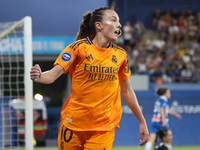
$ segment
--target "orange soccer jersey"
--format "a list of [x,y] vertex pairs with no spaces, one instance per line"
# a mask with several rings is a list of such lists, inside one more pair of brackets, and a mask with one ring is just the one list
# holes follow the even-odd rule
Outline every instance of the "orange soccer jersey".
[[72,130],[79,131],[110,131],[114,128],[119,127],[119,123],[122,115],[120,90],[119,83],[119,79],[126,80],[131,75],[128,64],[128,59],[125,51],[121,48],[111,43],[107,49],[103,49],[95,46],[92,42],[91,37],[86,38],[75,42],[70,45],[64,49],[55,62],[54,65],[59,65],[64,68],[65,72],[69,71],[71,80],[71,95],[66,101],[61,111],[61,118],[64,125],[68,128]]

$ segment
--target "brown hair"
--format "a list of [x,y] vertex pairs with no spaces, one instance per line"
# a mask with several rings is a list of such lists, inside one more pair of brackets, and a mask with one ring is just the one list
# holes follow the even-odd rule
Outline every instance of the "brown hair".
[[104,13],[107,10],[113,10],[107,7],[101,7],[96,9],[92,12],[86,12],[83,16],[83,18],[81,22],[80,23],[79,31],[77,32],[76,41],[87,37],[88,36],[92,35],[95,36],[96,34],[95,23],[98,22],[102,22]]
[[163,137],[166,137],[168,134],[168,129],[162,128],[164,129],[160,129],[158,133],[159,136],[162,141],[163,141]]
[[156,91],[156,95],[161,96],[165,94],[168,89],[166,88],[158,88]]

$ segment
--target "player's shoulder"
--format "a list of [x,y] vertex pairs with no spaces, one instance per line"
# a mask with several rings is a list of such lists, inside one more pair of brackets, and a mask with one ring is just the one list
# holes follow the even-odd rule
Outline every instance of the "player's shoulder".
[[156,100],[160,102],[165,102],[165,100],[161,97],[160,97]]
[[119,46],[114,43],[112,43],[112,48],[116,51],[126,54],[126,50]]
[[167,146],[162,142],[160,140],[160,142],[156,144],[154,150],[169,150]]
[[85,39],[78,40],[69,45],[68,47],[74,50],[75,50],[83,46],[87,46],[85,45],[90,44],[88,40],[88,39],[85,38]]

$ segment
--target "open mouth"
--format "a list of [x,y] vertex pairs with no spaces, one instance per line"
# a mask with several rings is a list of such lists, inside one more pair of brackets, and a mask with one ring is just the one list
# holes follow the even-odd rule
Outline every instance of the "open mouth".
[[119,29],[118,31],[113,32],[117,35],[121,34],[120,33]]
[[120,31],[122,30],[118,30],[114,32],[117,36],[120,36],[122,32]]
[[114,33],[118,35],[119,33],[119,31],[115,31]]

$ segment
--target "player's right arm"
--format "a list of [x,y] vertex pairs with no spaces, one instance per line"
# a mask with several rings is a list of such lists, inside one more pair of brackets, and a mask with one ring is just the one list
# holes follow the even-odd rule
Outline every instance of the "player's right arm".
[[36,65],[31,68],[30,75],[31,80],[33,80],[33,81],[45,84],[49,84],[53,83],[56,79],[64,73],[64,70],[62,66],[58,65],[55,66],[50,70],[43,72],[42,72],[40,67],[38,64]]
[[60,54],[58,58],[56,60],[54,64],[54,67],[50,70],[43,72],[42,72],[40,67],[38,64],[32,67],[30,73],[30,77],[33,81],[45,84],[50,84],[52,83],[59,77],[64,73],[66,73],[70,67],[73,63],[76,58],[80,43],[82,42],[83,43],[82,41],[77,41],[79,42],[75,42],[66,47]]

